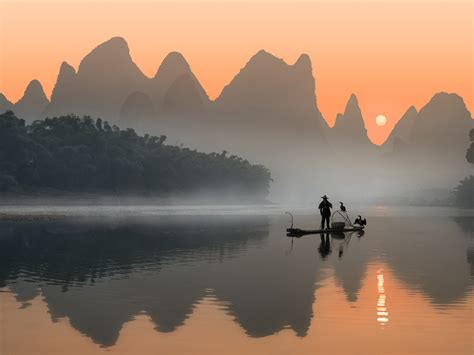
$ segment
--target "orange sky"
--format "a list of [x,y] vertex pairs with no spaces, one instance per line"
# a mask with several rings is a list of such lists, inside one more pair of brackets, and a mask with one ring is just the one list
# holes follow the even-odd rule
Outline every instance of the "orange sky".
[[[420,109],[437,91],[455,92],[463,96],[469,110],[474,109],[473,86],[473,2],[469,0],[364,0],[279,0],[211,1],[189,0],[67,0],[44,1],[36,0],[0,0],[0,91],[12,101],[18,100],[30,80],[36,77],[43,85],[48,96],[52,91],[61,61],[65,60],[76,68],[83,57],[98,44],[114,36],[122,36],[128,41],[133,59],[146,75],[152,76],[167,52],[178,50],[185,56],[211,98],[215,98],[232,78],[259,49],[264,49],[292,64],[301,53],[308,53],[312,59],[319,107],[331,126],[337,112],[342,112],[351,92],[358,96],[370,138],[376,143],[381,143],[399,118],[411,104]],[[374,124],[377,113],[388,117],[388,124],[382,128]]]

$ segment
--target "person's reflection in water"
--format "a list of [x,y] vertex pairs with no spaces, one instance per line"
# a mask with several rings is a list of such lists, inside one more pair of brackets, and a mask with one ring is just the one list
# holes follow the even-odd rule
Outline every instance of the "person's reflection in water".
[[332,250],[331,249],[330,238],[329,233],[324,233],[326,234],[321,234],[321,242],[318,250],[322,258],[324,259],[330,254]]
[[339,258],[341,259],[344,253],[344,246],[347,245],[350,240],[350,234],[348,238],[347,239],[345,233],[333,233],[331,237],[337,240],[339,240],[338,255]]

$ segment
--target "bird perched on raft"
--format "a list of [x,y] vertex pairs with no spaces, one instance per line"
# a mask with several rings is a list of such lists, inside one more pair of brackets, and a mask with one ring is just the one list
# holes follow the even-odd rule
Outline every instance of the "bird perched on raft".
[[343,203],[344,202],[339,202],[340,204],[340,211],[345,212],[347,212],[346,208]]
[[354,222],[354,226],[355,225],[365,226],[367,223],[365,218],[362,218],[359,214],[358,216]]

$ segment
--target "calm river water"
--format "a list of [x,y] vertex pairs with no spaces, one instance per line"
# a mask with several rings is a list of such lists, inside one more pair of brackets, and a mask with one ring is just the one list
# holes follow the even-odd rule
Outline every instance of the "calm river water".
[[293,211],[295,227],[315,228],[320,220],[310,209],[278,206],[190,207],[114,206],[86,207],[0,206],[0,351],[2,355],[37,354],[472,354],[474,350],[474,212],[445,208],[352,208],[354,216],[361,213],[369,220],[365,233],[328,236],[311,235],[293,239],[285,236],[290,217],[283,212]]

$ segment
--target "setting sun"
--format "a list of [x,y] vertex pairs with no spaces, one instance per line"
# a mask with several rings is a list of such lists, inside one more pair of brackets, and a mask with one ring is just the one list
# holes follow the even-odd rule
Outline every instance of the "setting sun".
[[378,126],[382,126],[381,127],[386,125],[387,121],[386,117],[383,115],[379,115],[377,116],[375,121]]

